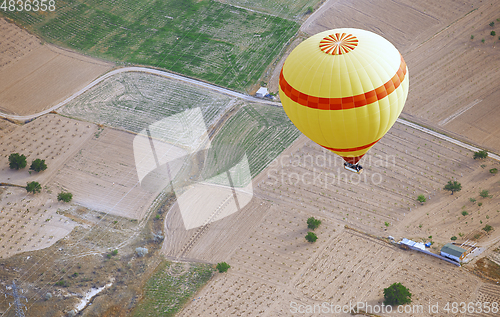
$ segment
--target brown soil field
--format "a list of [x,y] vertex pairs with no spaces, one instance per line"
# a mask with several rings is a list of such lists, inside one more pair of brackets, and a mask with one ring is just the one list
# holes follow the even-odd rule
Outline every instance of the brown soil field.
[[[500,117],[500,111],[496,103],[500,95],[496,84],[500,78],[499,38],[500,30],[500,2],[478,0],[463,2],[448,0],[436,2],[430,0],[422,1],[399,0],[395,1],[374,1],[365,0],[353,2],[348,0],[334,1],[327,1],[302,24],[301,31],[310,35],[330,29],[342,27],[351,27],[369,30],[383,36],[393,43],[403,55],[408,66],[410,75],[410,93],[403,113],[403,117],[498,153],[500,152],[500,129],[497,123]],[[278,88],[279,71],[287,53],[279,64],[269,83],[270,90],[276,92]],[[496,31],[497,36],[491,36],[490,31]],[[493,27],[488,25],[492,22],[496,22]]]
[[85,86],[100,75],[111,69],[115,65],[111,63],[91,58],[44,43],[38,38],[3,18],[0,21],[0,111],[7,114],[22,115],[34,114],[54,106]]
[[[28,194],[25,189],[14,187],[2,187],[0,196],[1,221],[0,235],[1,239],[0,258],[8,257],[18,253],[47,247],[71,232],[76,223],[58,213],[72,206],[57,201],[57,195],[64,187],[54,186],[51,181],[54,175],[65,162],[75,154],[81,146],[92,134],[96,130],[95,125],[61,117],[53,114],[49,114],[22,126],[8,124],[0,132],[0,178],[3,182],[25,186],[27,182],[36,181],[42,185],[42,193],[34,195]],[[27,159],[27,167],[21,170],[10,170],[8,159],[10,154],[15,152],[25,155]],[[28,170],[31,163],[36,158],[44,159],[47,166],[46,170],[39,173]]]
[[[490,175],[488,167],[498,163],[488,160],[480,162],[472,159],[473,153],[397,123],[362,162],[365,170],[361,180],[357,175],[344,173],[340,161],[304,137],[300,138],[269,167],[254,180],[254,199],[240,212],[202,228],[185,231],[175,206],[168,213],[165,231],[167,236],[162,250],[169,257],[180,259],[193,259],[215,263],[225,261],[232,266],[228,273],[218,275],[185,307],[179,316],[290,316],[290,302],[311,306],[325,302],[343,305],[350,301],[362,301],[372,305],[381,304],[383,297],[382,289],[395,282],[401,282],[412,291],[413,304],[427,307],[429,301],[443,305],[447,302],[474,300],[483,281],[469,272],[469,266],[460,268],[426,255],[399,249],[379,237],[395,236],[396,240],[405,237],[421,241],[433,240],[435,254],[454,235],[459,236],[458,242],[466,241],[467,237],[487,224],[500,228],[499,198],[500,186],[498,177]],[[322,223],[316,231],[319,240],[312,245],[303,238],[307,232],[306,219],[311,216],[321,219]],[[453,195],[441,189],[448,180],[459,180],[463,185],[463,190]],[[483,233],[475,242],[485,245],[498,240],[500,233],[498,229],[487,235]],[[494,198],[479,198],[479,189],[488,189]],[[422,206],[416,200],[417,195],[424,193],[429,200]],[[344,228],[346,225],[370,233],[374,237]],[[460,215],[464,204],[471,214],[466,217]],[[469,201],[470,196],[478,199],[475,204]],[[325,174],[329,182],[324,183]]]
[[90,140],[83,144],[79,152],[59,168],[53,180],[53,186],[63,187],[74,195],[74,202],[89,209],[140,220],[144,215],[157,196],[159,192],[149,192],[141,187],[137,175],[133,151],[133,140],[136,134],[116,130],[108,128],[98,128]]

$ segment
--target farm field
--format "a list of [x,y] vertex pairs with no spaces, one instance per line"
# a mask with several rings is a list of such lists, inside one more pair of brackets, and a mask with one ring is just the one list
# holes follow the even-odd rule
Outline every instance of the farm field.
[[85,86],[94,79],[113,67],[112,63],[90,58],[68,50],[64,50],[48,44],[44,45],[40,39],[21,28],[3,18],[0,18],[0,112],[8,114],[21,115],[34,114],[51,107]]
[[[156,76],[137,73],[123,73],[111,77],[57,111],[63,115],[140,134],[145,129],[157,122],[182,113],[188,109],[201,111],[201,116],[195,116],[189,120],[189,126],[206,128],[211,137],[210,148],[206,150],[207,158],[200,179],[208,179],[237,164],[246,153],[248,159],[252,178],[264,169],[277,155],[291,144],[298,137],[299,132],[290,122],[281,108],[255,104],[248,104],[236,98],[202,89],[195,86]],[[176,133],[167,129],[161,132],[165,141],[185,148],[180,139],[172,138]],[[249,180],[242,180],[242,184],[238,183],[234,186],[246,186]],[[196,149],[189,147],[188,152],[193,154]]]
[[268,0],[219,0],[220,2],[262,12],[265,12],[271,15],[279,16],[284,18],[296,20],[300,20],[304,18],[308,12],[309,7],[313,7],[321,1],[315,0],[301,0],[292,2],[283,0],[276,0],[272,1]]
[[44,15],[28,12],[18,12],[2,11],[2,15],[9,17],[42,37],[49,42],[112,61],[154,66],[211,82],[222,86],[244,91],[258,80],[264,70],[277,56],[286,42],[295,34],[299,26],[296,22],[273,16],[249,11],[211,0],[190,1],[165,0],[156,2],[123,0],[117,1],[96,1],[62,0],[57,2],[57,9]]
[[[69,205],[57,202],[57,194],[66,188],[52,185],[51,180],[57,171],[78,149],[91,135],[95,130],[95,126],[50,114],[22,126],[16,126],[7,133],[2,133],[0,140],[0,146],[2,150],[0,160],[0,178],[5,182],[23,186],[32,181],[38,181],[42,186],[42,193],[35,195],[27,193],[25,189],[14,187],[5,187],[1,189],[0,200],[0,219],[2,223],[0,230],[1,245],[0,256],[4,258],[17,253],[48,247],[69,233],[76,224],[59,214],[59,210],[68,209]],[[27,167],[20,170],[10,170],[8,159],[10,154],[16,152],[26,156]],[[37,158],[44,159],[48,169],[40,173],[27,171],[32,161]]]
[[[179,216],[174,207],[170,211],[165,230],[167,238],[163,248],[167,256],[215,262],[225,261],[232,266],[228,275],[217,275],[179,315],[183,316],[252,315],[257,311],[272,316],[290,312],[290,301],[306,304],[319,304],[325,301],[344,304],[350,300],[359,300],[374,304],[380,303],[383,288],[399,280],[413,292],[414,303],[424,305],[429,301],[444,302],[459,298],[464,301],[473,299],[481,281],[466,271],[442,261],[420,254],[399,250],[384,242],[345,228],[345,225],[382,237],[392,235],[399,239],[405,237],[421,241],[429,241],[428,236],[432,236],[434,253],[454,235],[464,233],[457,242],[464,241],[487,224],[497,228],[500,224],[498,213],[498,178],[488,173],[488,168],[499,163],[491,161],[474,161],[470,152],[397,123],[361,162],[365,169],[361,179],[343,171],[340,160],[330,155],[304,137],[300,138],[284,152],[254,180],[254,199],[242,211],[203,228],[185,232],[177,225]],[[480,218],[472,221],[461,216],[462,205],[469,203],[469,196],[479,197],[479,188],[489,188],[493,198],[484,198]],[[321,219],[323,224],[317,230],[318,241],[311,245],[303,239],[307,232],[306,219],[311,216]],[[454,178],[463,184],[463,190],[452,195],[442,190],[445,183]],[[476,240],[480,243],[494,241],[499,234],[496,230],[489,236],[482,236]],[[429,199],[422,207],[415,199],[421,192]],[[329,176],[327,186],[324,181],[325,174]]]

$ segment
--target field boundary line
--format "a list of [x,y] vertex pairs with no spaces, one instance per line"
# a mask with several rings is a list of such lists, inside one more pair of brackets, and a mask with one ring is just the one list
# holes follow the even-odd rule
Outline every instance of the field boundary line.
[[[459,146],[474,152],[480,151],[481,149],[463,142],[453,138],[424,127],[401,118],[397,118],[396,122],[410,127],[420,131],[431,135]],[[492,158],[500,162],[500,156],[494,153],[488,152],[488,157]]]
[[483,101],[481,100],[483,99],[477,99],[475,100],[467,106],[459,110],[445,119],[438,123],[441,126],[443,126],[447,124],[455,119],[464,113],[469,110],[477,104]]

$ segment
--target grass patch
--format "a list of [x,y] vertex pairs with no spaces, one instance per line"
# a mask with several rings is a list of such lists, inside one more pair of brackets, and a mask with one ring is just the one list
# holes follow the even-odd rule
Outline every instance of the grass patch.
[[194,264],[164,262],[159,267],[156,272],[147,282],[145,286],[143,298],[134,310],[132,316],[148,317],[161,316],[161,317],[174,316],[193,295],[204,285],[209,281],[215,271],[212,265],[193,263]]
[[50,42],[98,57],[118,62],[155,66],[211,82],[223,86],[243,91],[252,84],[258,81],[265,69],[278,55],[287,41],[297,32],[300,24],[283,18],[236,8],[230,5],[211,0],[161,0],[157,1],[137,0],[58,0],[56,11],[44,13],[0,11],[0,16],[7,16]]

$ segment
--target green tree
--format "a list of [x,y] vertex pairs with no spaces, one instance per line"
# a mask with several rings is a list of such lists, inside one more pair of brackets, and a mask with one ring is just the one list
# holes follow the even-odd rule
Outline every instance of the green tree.
[[47,169],[47,165],[45,164],[45,160],[37,159],[35,159],[32,163],[30,167],[30,170],[33,170],[37,172],[43,171]]
[[221,273],[227,272],[230,267],[230,265],[225,262],[221,262],[216,265],[216,269]]
[[305,237],[306,240],[311,243],[315,242],[317,240],[317,236],[316,234],[312,232],[308,232],[306,236]]
[[495,36],[496,34],[496,32],[495,31],[491,31],[490,34],[491,36]]
[[400,283],[394,283],[389,287],[384,289],[384,304],[393,306],[396,305],[400,305],[407,304],[411,303],[411,297],[412,295],[408,289]]
[[72,194],[68,192],[60,192],[57,197],[58,201],[69,202],[72,200]]
[[456,236],[452,236],[450,239],[453,241],[457,240],[457,237]]
[[488,152],[484,150],[480,150],[476,152],[474,152],[473,157],[475,159],[482,159],[487,158],[488,154]]
[[41,190],[41,186],[38,182],[34,181],[27,183],[26,189],[28,193],[29,192],[34,193],[32,194],[39,193]]
[[452,196],[454,192],[456,192],[460,191],[462,187],[460,183],[456,181],[449,181],[444,187],[445,190],[451,191]]
[[493,27],[495,23],[495,22],[492,21],[489,25],[491,27]]
[[483,230],[488,233],[494,228],[490,225],[486,225],[482,230]]
[[12,153],[9,157],[9,166],[11,169],[15,169],[18,170],[23,168],[27,166],[26,157],[23,155],[18,154],[20,153]]
[[425,204],[426,200],[425,195],[422,194],[417,197],[417,201],[418,201],[423,205],[424,202]]
[[321,220],[317,219],[313,218],[315,217],[311,217],[307,219],[307,224],[309,229],[313,230],[317,228],[321,224]]
[[464,216],[468,215],[468,212],[464,210],[465,211],[463,211],[460,213]]
[[483,190],[480,192],[480,196],[483,198],[485,198],[489,197],[489,191],[487,190]]

